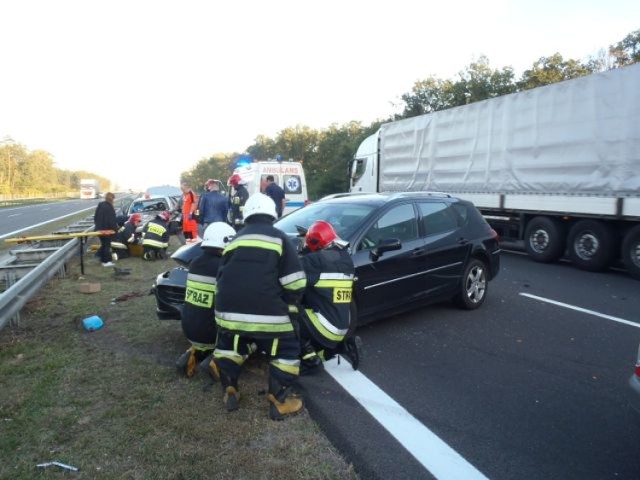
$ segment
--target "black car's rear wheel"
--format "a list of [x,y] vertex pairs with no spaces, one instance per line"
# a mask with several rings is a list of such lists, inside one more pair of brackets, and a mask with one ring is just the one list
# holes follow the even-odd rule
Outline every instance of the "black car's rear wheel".
[[485,263],[478,259],[471,259],[465,269],[458,292],[454,298],[454,302],[461,308],[471,310],[479,308],[485,300],[487,292],[488,284],[487,269]]

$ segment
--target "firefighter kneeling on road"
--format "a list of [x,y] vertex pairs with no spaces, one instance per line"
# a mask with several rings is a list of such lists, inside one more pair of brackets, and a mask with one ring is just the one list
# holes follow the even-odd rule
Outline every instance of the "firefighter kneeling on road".
[[360,338],[356,336],[346,338],[349,331],[353,329],[351,323],[357,320],[350,318],[350,308],[355,270],[348,248],[348,243],[340,239],[330,223],[323,221],[316,221],[308,230],[305,237],[305,255],[301,258],[307,280],[307,285],[302,302],[302,307],[298,313],[302,351],[301,374],[311,373],[322,365],[322,360],[326,361],[338,354],[344,356],[351,364],[354,370],[357,370],[360,357]]
[[159,213],[156,217],[145,225],[142,232],[142,243],[144,251],[143,256],[145,260],[165,259],[168,246],[169,238],[168,224],[170,217],[169,212],[165,211]]
[[217,289],[215,311],[216,322],[218,326],[218,338],[214,355],[214,362],[218,369],[224,393],[223,401],[228,411],[237,410],[239,401],[238,380],[244,361],[253,350],[252,343],[268,355],[270,361],[268,395],[270,419],[280,420],[303,409],[303,402],[292,390],[292,385],[299,373],[300,344],[289,314],[289,305],[299,302],[306,284],[305,275],[295,248],[285,233],[272,226],[273,221],[277,218],[274,202],[265,194],[257,193],[248,198],[244,210],[245,226],[225,249],[217,278]]
[[128,246],[131,244],[137,244],[139,240],[136,230],[141,221],[141,215],[134,212],[119,230],[116,235],[116,239],[111,243],[114,259],[115,260],[121,259],[129,257],[129,251]]
[[176,362],[178,372],[190,378],[195,374],[196,364],[200,361],[200,370],[217,380],[218,375],[214,365],[211,361],[216,339],[216,326],[214,313],[216,290],[216,277],[224,248],[231,240],[235,234],[235,230],[225,222],[215,222],[208,226],[201,241],[202,254],[196,258],[190,263],[187,278],[185,300],[181,321],[183,332],[192,345]]

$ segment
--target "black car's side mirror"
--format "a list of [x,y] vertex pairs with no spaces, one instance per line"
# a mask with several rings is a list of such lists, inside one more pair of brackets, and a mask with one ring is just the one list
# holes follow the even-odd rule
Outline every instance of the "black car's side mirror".
[[305,237],[307,233],[308,229],[299,225],[297,225],[295,226],[299,237]]
[[389,238],[385,239],[381,239],[375,248],[370,251],[370,256],[373,261],[377,261],[383,254],[385,252],[397,250],[401,249],[402,245],[400,239],[396,238]]

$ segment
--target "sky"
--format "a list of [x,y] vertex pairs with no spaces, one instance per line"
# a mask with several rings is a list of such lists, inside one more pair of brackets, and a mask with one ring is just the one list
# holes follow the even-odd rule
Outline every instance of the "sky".
[[49,151],[59,168],[91,171],[111,179],[122,189],[144,190],[152,185],[179,184],[179,175],[215,153],[242,152],[261,134],[272,137],[285,128],[303,124],[318,129],[355,120],[367,123],[400,111],[400,95],[410,91],[415,81],[432,76],[452,78],[479,55],[487,55],[493,68],[513,67],[518,75],[540,57],[559,52],[566,58],[584,59],[640,28],[640,0],[545,0],[528,1],[488,0],[429,1],[327,0],[250,0],[226,2],[211,0],[168,1],[164,0],[0,0],[0,141],[7,137],[31,150]]

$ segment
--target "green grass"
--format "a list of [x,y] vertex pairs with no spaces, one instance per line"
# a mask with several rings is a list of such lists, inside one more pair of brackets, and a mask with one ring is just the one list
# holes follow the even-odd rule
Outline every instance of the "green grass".
[[[305,412],[283,422],[268,420],[266,362],[260,357],[249,359],[240,381],[241,407],[237,412],[227,413],[222,404],[220,387],[198,377],[188,380],[176,375],[174,361],[189,346],[177,321],[157,321],[154,297],[147,294],[157,274],[173,266],[173,261],[145,262],[138,258],[122,260],[119,266],[133,269],[130,276],[115,277],[112,270],[104,268],[90,255],[86,256],[85,277],[80,278],[78,258],[71,263],[68,278],[52,280],[23,310],[19,326],[9,327],[0,332],[0,459],[0,479],[52,478],[201,479],[357,479],[354,470],[335,450]],[[106,324],[103,329],[90,333],[82,328],[81,319],[94,314],[100,315]],[[52,459],[81,468],[78,473],[66,472],[55,466],[40,471],[35,465]],[[102,291],[94,294],[78,294],[78,284],[83,281],[101,282]],[[113,302],[114,298],[127,293],[135,294],[127,301]]]

